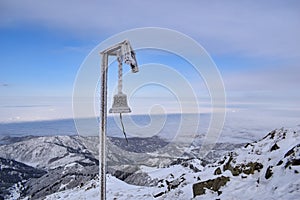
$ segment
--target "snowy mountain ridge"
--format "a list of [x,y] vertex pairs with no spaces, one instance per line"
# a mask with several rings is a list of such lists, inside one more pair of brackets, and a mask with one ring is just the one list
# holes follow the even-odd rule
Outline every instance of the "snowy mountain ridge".
[[[31,179],[22,183],[21,192],[21,197],[30,196],[31,199],[38,199],[55,192],[73,188],[79,186],[88,181],[93,179],[98,173],[98,149],[99,141],[98,137],[62,136],[43,136],[45,137],[3,138],[4,142],[0,146],[0,158],[19,162],[35,168],[38,170],[43,170],[47,172],[46,174],[37,179]],[[107,140],[108,152],[108,172],[123,180],[134,173],[139,168],[140,162],[149,166],[157,166],[162,163],[168,163],[175,159],[170,155],[165,155],[159,159],[159,153],[152,155],[144,151],[150,151],[166,143],[158,138],[129,138],[129,145],[125,146],[133,151],[125,151],[122,146],[125,141],[118,139],[109,137]],[[4,176],[8,175],[10,168],[6,168]],[[134,145],[139,141],[141,149],[138,149],[138,145]],[[119,147],[112,143],[117,143],[121,146]],[[11,193],[6,190],[4,194]],[[177,151],[176,145],[173,150]],[[141,148],[145,145],[144,149]],[[135,152],[139,150],[139,153]]]
[[[300,132],[291,130],[279,129],[271,132],[262,139],[258,141],[246,144],[244,147],[232,152],[229,152],[216,162],[212,164],[202,165],[200,159],[188,159],[180,164],[176,164],[163,168],[141,166],[140,170],[135,174],[147,174],[148,181],[154,184],[151,186],[140,186],[128,184],[108,174],[107,177],[107,195],[108,199],[229,199],[298,199],[300,192]],[[49,200],[62,198],[63,199],[98,199],[99,189],[97,177],[82,186],[52,194],[45,198]]]

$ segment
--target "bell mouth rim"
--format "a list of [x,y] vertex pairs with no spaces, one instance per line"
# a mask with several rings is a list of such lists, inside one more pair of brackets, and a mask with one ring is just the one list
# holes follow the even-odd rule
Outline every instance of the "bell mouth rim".
[[128,107],[119,107],[117,108],[111,108],[109,109],[109,113],[131,113],[131,109]]

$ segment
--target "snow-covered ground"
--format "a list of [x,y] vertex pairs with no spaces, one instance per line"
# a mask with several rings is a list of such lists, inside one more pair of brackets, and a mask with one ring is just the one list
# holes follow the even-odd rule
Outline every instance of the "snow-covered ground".
[[[157,184],[153,186],[138,186],[128,184],[110,175],[107,175],[107,199],[212,199],[299,199],[300,191],[300,131],[287,130],[281,129],[269,133],[266,137],[258,141],[250,143],[239,149],[233,152],[229,152],[215,163],[202,166],[200,160],[196,159],[188,160],[184,163],[171,165],[164,168],[141,166],[139,173],[145,173],[150,181],[156,181]],[[99,199],[99,185],[97,179],[88,182],[82,186],[52,194],[46,197],[47,200],[62,199],[86,199],[88,200]]]

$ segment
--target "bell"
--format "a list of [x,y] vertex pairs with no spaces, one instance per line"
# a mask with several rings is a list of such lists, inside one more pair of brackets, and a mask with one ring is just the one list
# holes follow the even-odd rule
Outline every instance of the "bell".
[[114,95],[112,108],[109,111],[109,113],[130,113],[131,111],[131,110],[128,105],[127,102],[127,95],[122,93],[117,93],[119,94]]

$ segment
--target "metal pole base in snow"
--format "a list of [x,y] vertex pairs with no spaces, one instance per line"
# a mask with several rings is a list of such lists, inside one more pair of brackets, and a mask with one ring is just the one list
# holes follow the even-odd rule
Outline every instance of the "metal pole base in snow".
[[99,153],[99,172],[100,192],[100,198],[101,200],[105,200],[106,198],[106,129],[107,109],[107,104],[106,106],[107,100],[107,78],[108,58],[108,54],[104,53],[102,54],[101,75],[101,86],[100,115],[100,123],[99,138],[100,142]]

